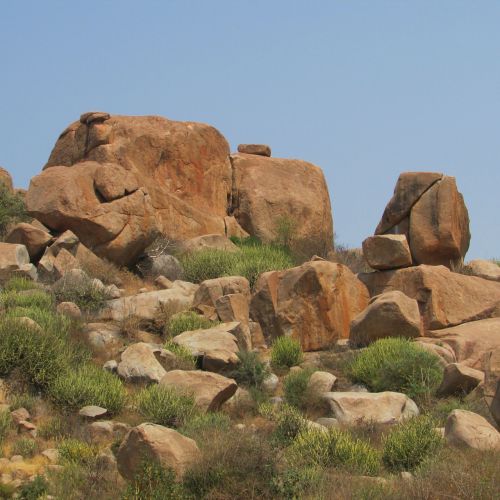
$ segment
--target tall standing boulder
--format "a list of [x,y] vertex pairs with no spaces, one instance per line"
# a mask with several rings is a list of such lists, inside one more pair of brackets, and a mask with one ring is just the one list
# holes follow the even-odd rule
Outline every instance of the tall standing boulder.
[[289,336],[298,339],[305,351],[323,350],[340,338],[348,338],[351,321],[368,305],[369,298],[367,289],[346,266],[326,261],[312,261],[291,269],[280,271],[273,271],[262,274],[256,283],[255,292],[251,302],[250,314],[252,318],[260,323],[266,339],[271,340],[279,336]]
[[231,156],[233,171],[233,183],[231,209],[242,228],[250,234],[266,242],[273,241],[280,237],[291,238],[299,249],[309,256],[316,254],[326,254],[333,246],[333,224],[329,193],[322,170],[313,164],[299,160],[273,158],[251,154],[240,153]]

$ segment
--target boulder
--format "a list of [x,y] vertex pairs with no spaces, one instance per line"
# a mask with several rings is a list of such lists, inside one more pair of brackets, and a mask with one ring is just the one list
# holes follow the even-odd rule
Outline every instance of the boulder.
[[228,238],[235,237],[242,239],[248,238],[250,235],[240,226],[238,222],[234,216],[225,216],[224,219],[226,235]]
[[209,306],[215,308],[216,301],[223,296],[231,294],[243,294],[248,301],[250,300],[250,286],[248,281],[245,277],[232,276],[230,277],[224,277],[206,280],[201,283],[195,294],[193,301],[193,307],[198,308],[201,306]]
[[137,266],[143,275],[150,278],[155,279],[162,276],[173,282],[182,278],[183,276],[183,269],[178,259],[172,255],[164,254],[158,255],[149,255],[145,258],[141,260]]
[[34,280],[37,280],[37,275],[36,268],[31,264],[28,252],[25,246],[21,244],[5,243],[0,242],[0,283],[9,279],[14,276],[26,276]]
[[155,355],[161,354],[162,349],[158,346],[154,346],[150,344],[140,342],[129,346],[123,351],[117,371],[118,375],[126,381],[131,382],[148,383],[159,382],[167,372]]
[[453,350],[449,345],[445,344],[441,345],[429,342],[429,339],[425,338],[418,338],[414,340],[419,344],[419,346],[428,352],[434,354],[438,357],[443,368],[450,363],[456,363],[456,356]]
[[304,351],[311,351],[325,349],[332,345],[337,338],[348,338],[351,321],[368,305],[368,293],[365,287],[347,267],[327,261],[305,262],[302,266],[282,271],[273,271],[262,274],[257,281],[250,308],[252,320],[259,322],[268,343],[277,337],[285,335],[295,338],[300,341]]
[[478,259],[470,261],[467,265],[468,269],[470,270],[472,275],[485,279],[493,281],[500,281],[500,265],[493,261],[489,260]]
[[7,170],[2,167],[0,167],[0,184],[2,184],[6,186],[7,190],[11,192],[11,193],[14,192],[13,182],[12,178],[10,174]]
[[80,319],[82,315],[81,311],[78,305],[73,302],[62,302],[58,304],[56,309],[59,314],[62,314],[74,319]]
[[159,463],[166,468],[172,468],[179,478],[191,466],[201,458],[201,453],[195,441],[182,435],[175,430],[151,423],[144,423],[131,429],[125,437],[119,448],[116,456],[118,469],[121,475],[128,480],[133,480],[145,460],[151,460]]
[[418,415],[419,411],[414,401],[407,397],[405,394],[387,391],[378,393],[358,392],[327,392],[323,396],[330,406],[332,412],[332,416],[337,419],[339,423],[350,426],[366,423],[379,424],[394,424]]
[[417,301],[410,298],[400,291],[394,291],[381,294],[372,298],[367,308],[352,320],[350,331],[350,343],[359,346],[365,346],[379,339],[389,337],[399,337],[412,338],[419,337],[422,333],[422,328],[420,314]]
[[384,270],[410,266],[412,263],[412,259],[407,239],[404,234],[399,234],[393,235],[389,234],[387,235],[378,235],[369,237],[364,240],[362,244],[363,252],[365,258],[368,263],[373,269]]
[[317,395],[321,395],[331,391],[337,379],[334,375],[328,372],[320,371],[316,371],[310,376],[307,386],[307,390],[310,394]]
[[438,393],[443,396],[458,394],[462,395],[467,394],[477,387],[481,383],[484,381],[485,375],[483,372],[469,367],[460,363],[451,363],[444,368],[442,383],[438,389]]
[[190,253],[202,250],[213,249],[234,252],[238,251],[238,248],[230,239],[223,235],[217,234],[209,234],[205,235],[199,236],[186,240],[180,245],[180,251],[184,253]]
[[327,185],[323,173],[320,168],[304,161],[272,158],[250,154],[237,154],[231,156],[233,171],[233,184],[230,213],[235,216],[241,227],[251,235],[257,237],[264,242],[271,242],[284,235],[280,234],[280,226],[287,225],[289,230],[289,236],[305,255],[310,256],[315,254],[324,255],[333,247],[333,225],[330,201]]
[[185,310],[191,307],[195,293],[199,286],[189,283],[176,281],[171,289],[147,292],[108,301],[98,315],[98,319],[119,321],[131,315],[134,315],[143,320],[153,320],[158,314],[159,308],[164,307],[171,307],[180,310]]
[[202,357],[202,366],[204,370],[216,372],[235,367],[239,361],[237,354],[239,350],[237,337],[232,333],[240,324],[235,322],[231,323],[226,323],[207,329],[202,329],[184,332],[176,336],[171,340],[176,344],[186,348],[196,357]]
[[217,299],[215,303],[216,311],[219,319],[225,323],[238,322],[240,326],[235,334],[237,335],[240,349],[243,350],[251,350],[253,346],[252,341],[252,336],[249,324],[249,303],[248,299],[243,293],[225,295]]
[[165,374],[159,384],[188,392],[193,394],[197,406],[204,411],[215,411],[236,392],[237,385],[234,380],[215,373],[198,371],[194,371],[172,370]]
[[118,264],[132,264],[159,232],[173,240],[182,240],[203,234],[224,234],[227,203],[231,190],[231,170],[227,140],[214,128],[201,123],[172,121],[158,116],[123,116],[103,114],[100,120],[74,122],[60,136],[42,173],[33,179],[27,195],[28,210],[50,228],[55,230],[72,229],[86,246]]
[[97,419],[106,416],[108,413],[108,409],[93,405],[89,405],[80,409],[78,413],[79,416],[86,419],[91,420]]
[[269,157],[271,156],[271,149],[268,145],[260,144],[238,144],[238,153],[250,154]]
[[367,286],[371,296],[375,296],[388,291],[399,290],[409,297],[417,300],[422,318],[425,330],[435,330],[481,319],[500,316],[500,283],[487,281],[480,278],[453,273],[444,266],[419,265],[419,266],[389,271],[384,271],[369,273],[362,273],[357,276]]
[[27,223],[19,223],[10,230],[5,239],[6,243],[20,244],[26,246],[31,261],[36,261],[43,255],[45,248],[49,245],[53,238],[49,233]]
[[483,417],[470,411],[462,410],[453,410],[448,417],[445,426],[445,438],[450,445],[481,450],[500,450],[500,433]]
[[94,355],[108,359],[113,358],[118,355],[124,346],[124,340],[120,334],[120,327],[112,323],[88,323],[83,327],[81,337],[91,349]]

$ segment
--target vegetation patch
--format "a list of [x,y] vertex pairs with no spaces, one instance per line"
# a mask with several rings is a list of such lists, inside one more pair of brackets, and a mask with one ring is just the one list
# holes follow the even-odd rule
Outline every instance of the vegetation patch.
[[170,340],[165,343],[164,348],[174,354],[176,358],[175,362],[171,369],[192,370],[196,369],[196,358],[192,354],[190,350],[186,347],[175,343]]
[[305,409],[311,401],[308,400],[314,395],[308,394],[308,383],[311,376],[314,371],[310,369],[305,369],[290,373],[284,378],[283,383],[284,398],[287,403],[301,409]]
[[239,351],[237,354],[239,362],[235,370],[231,372],[231,377],[235,379],[238,383],[249,387],[260,388],[264,380],[269,373],[268,369],[260,359],[258,353],[251,351]]
[[29,217],[27,213],[24,200],[19,194],[11,192],[4,183],[0,182],[0,237],[4,237],[6,234],[10,226],[22,222],[29,220]]
[[191,331],[201,329],[208,329],[218,325],[221,322],[209,320],[193,311],[184,311],[173,315],[167,323],[164,332],[167,337],[174,337],[186,331]]
[[303,360],[303,352],[299,341],[290,337],[282,336],[275,339],[272,345],[271,354],[271,363],[277,367],[290,367],[299,365]]

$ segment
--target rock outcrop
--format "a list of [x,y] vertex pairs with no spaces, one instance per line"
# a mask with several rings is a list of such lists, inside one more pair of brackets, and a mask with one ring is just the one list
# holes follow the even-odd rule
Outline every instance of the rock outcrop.
[[368,305],[368,293],[365,287],[347,267],[340,264],[320,260],[306,263],[301,266],[282,271],[273,271],[262,274],[256,283],[255,292],[251,302],[251,318],[260,323],[266,339],[270,341],[279,336],[289,336],[295,338],[301,342],[303,350],[310,351],[328,348],[338,338],[348,338],[351,321]]
[[14,190],[12,177],[8,171],[2,167],[0,167],[0,184],[2,184],[6,187],[9,192],[13,192]]
[[500,281],[500,266],[495,262],[481,259],[477,259],[472,261],[468,262],[467,266],[470,270],[472,275],[493,281]]

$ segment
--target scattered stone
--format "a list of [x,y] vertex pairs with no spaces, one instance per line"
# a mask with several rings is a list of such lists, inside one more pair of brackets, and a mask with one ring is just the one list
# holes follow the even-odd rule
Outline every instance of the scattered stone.
[[396,337],[414,338],[422,335],[422,326],[418,303],[415,299],[411,299],[403,293],[397,290],[390,292],[386,292],[371,299],[367,308],[363,311],[352,321],[350,329],[350,343],[357,346],[365,346],[381,338]]
[[117,372],[120,377],[129,382],[147,383],[158,382],[162,379],[167,372],[154,354],[161,353],[162,349],[145,343],[140,342],[127,347],[121,356],[121,360],[117,368]]
[[23,456],[19,455],[15,455],[10,458],[11,463],[16,463],[23,462]]
[[79,410],[79,416],[90,420],[97,419],[106,416],[108,413],[108,409],[93,405],[89,405],[84,407]]
[[61,302],[57,307],[57,313],[62,314],[74,319],[78,319],[81,318],[82,314],[80,309],[77,304],[76,304],[72,302]]
[[263,390],[270,394],[274,393],[276,391],[279,384],[279,378],[273,373],[269,373],[265,378],[262,383],[262,386]]
[[470,411],[462,410],[453,410],[448,417],[445,426],[445,437],[449,445],[476,449],[479,450],[500,450],[500,433],[483,417]]
[[18,432],[21,433],[29,433],[32,435],[36,436],[37,426],[32,423],[26,420],[23,420],[18,422]]
[[28,410],[24,408],[21,407],[11,412],[11,416],[13,421],[17,426],[22,421],[26,421],[30,420],[31,416]]
[[25,246],[29,254],[30,260],[35,261],[39,259],[43,254],[46,248],[54,238],[47,232],[27,223],[19,223],[12,227],[5,238],[5,243],[20,244]]
[[385,270],[411,266],[412,260],[410,249],[405,234],[400,234],[393,235],[390,234],[386,235],[380,235],[372,236],[364,240],[362,244],[364,257],[372,269]]
[[481,371],[469,367],[460,363],[451,363],[445,367],[442,382],[438,390],[438,393],[443,396],[447,396],[455,394],[467,394],[477,387],[480,383],[484,382],[485,374]]
[[404,394],[389,391],[377,393],[349,392],[328,392],[323,396],[329,404],[334,417],[343,425],[354,426],[369,422],[376,424],[395,424],[400,422],[407,418],[413,417],[418,415],[419,411],[415,403]]
[[198,371],[194,371],[172,370],[165,374],[159,384],[188,392],[193,394],[197,406],[204,411],[215,411],[236,392],[237,385],[234,380],[215,373]]
[[173,286],[173,282],[164,276],[160,275],[155,279],[154,283],[161,289],[171,289]]
[[500,266],[496,263],[492,261],[486,260],[478,259],[476,260],[470,261],[467,265],[473,275],[481,278],[493,281],[500,281]]
[[118,469],[121,475],[128,480],[132,480],[144,460],[149,459],[159,462],[162,466],[173,469],[178,476],[182,476],[189,466],[201,458],[201,453],[195,441],[182,435],[174,430],[159,425],[148,423],[144,423],[131,429],[125,437],[117,452],[116,456]]
[[193,307],[198,308],[203,305],[212,307],[215,309],[217,299],[230,294],[243,294],[249,301],[251,295],[249,281],[243,277],[233,276],[231,277],[222,277],[203,281],[196,292],[193,301]]
[[271,149],[268,145],[260,144],[238,144],[238,152],[240,153],[258,155],[267,157],[271,157]]
[[50,463],[57,463],[59,459],[59,451],[56,449],[47,449],[43,451],[42,451],[41,455],[49,460]]
[[0,242],[0,283],[8,280],[14,276],[25,276],[35,281],[37,278],[36,268],[30,263],[30,258],[27,250],[25,246],[20,244],[6,243]]
[[328,372],[322,371],[316,371],[310,376],[307,386],[307,390],[310,394],[319,395],[326,393],[331,391],[337,379],[334,375]]

